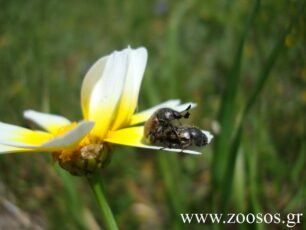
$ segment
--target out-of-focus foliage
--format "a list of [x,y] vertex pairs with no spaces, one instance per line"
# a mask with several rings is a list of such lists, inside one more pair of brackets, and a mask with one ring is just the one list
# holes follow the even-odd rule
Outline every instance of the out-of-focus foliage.
[[[91,64],[100,57],[116,49],[122,49],[129,45],[133,47],[144,46],[148,48],[149,58],[139,101],[139,110],[172,98],[179,98],[185,101],[195,101],[198,105],[187,122],[216,133],[214,143],[203,150],[203,156],[189,156],[115,146],[111,165],[100,173],[104,178],[107,196],[119,225],[123,229],[164,229],[168,227],[183,228],[179,212],[208,213],[221,213],[224,198],[228,204],[226,210],[233,212],[305,213],[306,155],[305,114],[306,98],[305,5],[303,1],[262,1],[259,5],[251,24],[246,24],[255,1],[240,0],[172,1],[143,1],[139,0],[123,1],[67,1],[12,0],[0,2],[0,121],[33,127],[22,118],[22,111],[28,108],[63,115],[75,120],[81,119],[79,96],[82,79]],[[95,229],[102,225],[92,194],[84,179],[72,177],[54,165],[49,154],[13,154],[0,156],[0,228],[27,226],[31,229]],[[214,146],[222,135],[222,128],[218,124],[224,104],[224,92],[229,89],[231,73],[239,47],[241,46],[239,78],[229,93],[236,95],[229,108],[232,117],[225,117],[231,127],[229,135],[223,136],[231,147],[244,109],[265,68],[269,68],[267,80],[244,120],[238,148],[233,159],[226,160],[230,149],[220,151]],[[227,199],[222,192],[224,185],[220,182],[227,181],[226,168],[233,167],[232,185],[228,190]],[[275,63],[270,63],[269,58],[279,41],[281,47],[275,58]],[[285,30],[289,31],[281,42],[281,37]],[[203,225],[191,225],[196,229],[202,229]],[[245,40],[241,43],[241,37],[246,30]]]

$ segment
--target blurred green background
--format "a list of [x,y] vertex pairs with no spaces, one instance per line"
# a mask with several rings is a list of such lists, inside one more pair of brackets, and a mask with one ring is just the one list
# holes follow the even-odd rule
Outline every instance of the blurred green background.
[[[292,0],[266,1],[229,0],[143,1],[139,0],[123,1],[77,1],[2,0],[0,10],[0,121],[30,127],[22,117],[22,112],[28,108],[62,115],[74,120],[81,120],[80,91],[82,79],[89,67],[100,57],[129,45],[133,47],[144,46],[148,49],[149,57],[139,100],[139,111],[170,99],[179,98],[183,101],[195,101],[198,105],[187,122],[213,132],[216,136],[212,144],[204,148],[202,156],[195,156],[115,146],[111,165],[100,172],[104,179],[106,193],[120,229],[211,229],[211,225],[195,224],[183,225],[179,213],[250,213],[305,213],[306,193],[306,144],[305,140],[306,70],[306,24],[305,1]],[[103,225],[97,204],[85,179],[71,176],[56,166],[47,153],[2,155],[0,159],[0,229],[98,229]],[[277,229],[286,227],[279,225],[251,225],[255,229]],[[248,229],[249,225],[219,225],[214,228],[232,228]],[[296,229],[302,229],[305,225],[305,214],[302,222]]]

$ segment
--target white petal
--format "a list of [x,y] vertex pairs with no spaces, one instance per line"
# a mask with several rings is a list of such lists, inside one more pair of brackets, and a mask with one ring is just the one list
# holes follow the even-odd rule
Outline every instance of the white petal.
[[24,112],[24,117],[29,120],[33,122],[41,127],[46,130],[52,133],[56,133],[58,129],[71,123],[67,118],[57,115],[50,114],[46,113],[39,112],[31,110],[27,110],[25,111]]
[[190,104],[191,108],[191,109],[197,106],[196,104],[191,102],[185,103],[180,105],[180,100],[170,100],[165,102],[151,108],[143,111],[139,113],[134,114],[130,122],[130,125],[133,125],[141,123],[146,121],[152,116],[154,112],[161,108],[170,108],[177,111],[181,112],[187,109]]
[[0,122],[0,144],[16,146],[19,144],[34,145],[38,145],[47,141],[51,139],[54,136],[49,133],[41,131],[35,131],[18,126],[10,124]]
[[158,146],[148,145],[143,142],[143,137],[144,127],[142,126],[136,126],[138,127],[133,127],[122,129],[112,132],[110,132],[105,140],[107,142],[108,142],[121,145],[131,146],[135,147],[153,149],[158,150],[162,150],[176,152],[180,152],[192,154],[202,154],[199,152],[191,150],[187,150],[170,148],[165,148],[161,146]]
[[43,148],[52,149],[57,149],[68,148],[72,147],[76,145],[91,131],[94,126],[94,122],[88,121],[82,121],[74,128],[65,134],[61,136],[55,138],[47,142],[42,145]]
[[89,107],[91,95],[94,88],[98,80],[102,77],[105,66],[109,56],[105,56],[105,57],[100,58],[89,70],[85,76],[85,77],[82,84],[81,93],[81,103],[83,115],[84,119],[88,119]]
[[120,100],[118,108],[116,111],[115,119],[112,125],[111,130],[115,130],[127,124],[133,114],[135,110],[137,105],[140,87],[145,69],[147,61],[147,56],[148,56],[146,48],[139,48],[134,50],[128,49],[128,66],[125,84],[123,90]]
[[157,110],[161,108],[165,108],[168,107],[168,108],[176,106],[180,104],[180,100],[178,99],[173,99],[175,100],[170,100],[157,105],[146,110],[140,112],[133,115],[130,121],[130,125],[133,125],[138,124],[144,122],[149,119],[152,114]]
[[[99,73],[100,77],[95,83],[90,94],[89,108],[88,113],[88,119],[96,122],[95,126],[93,130],[93,134],[102,137],[106,134],[113,120],[123,89],[125,83],[128,65],[128,59],[129,49],[124,50],[119,52],[118,51],[114,52],[109,56],[107,58],[104,68],[101,68],[102,72]],[[89,77],[86,79],[90,79]]]
[[0,144],[0,155],[2,154],[15,153],[30,152],[32,151],[28,149],[26,149],[20,148],[11,146],[3,145]]
[[[94,125],[94,122],[88,121],[81,121],[77,126],[61,136],[58,136],[54,138],[47,136],[44,141],[44,136],[40,137],[46,133],[29,130],[16,126],[5,124],[6,125],[0,124],[0,128],[6,127],[6,131],[10,130],[12,132],[7,132],[8,134],[11,133],[11,137],[6,139],[0,136],[0,144],[12,146],[14,147],[25,148],[37,151],[52,151],[65,149],[74,147],[76,145],[90,132]],[[34,137],[39,137],[40,139],[39,141]]]
[[214,137],[209,131],[201,130],[203,134],[204,133],[205,134],[208,140],[207,144],[209,144]]
[[164,148],[160,146],[144,145],[132,145],[135,147],[150,149],[166,151],[175,152],[191,154],[197,155],[202,154],[201,152],[193,151],[194,150],[180,149],[168,148]]

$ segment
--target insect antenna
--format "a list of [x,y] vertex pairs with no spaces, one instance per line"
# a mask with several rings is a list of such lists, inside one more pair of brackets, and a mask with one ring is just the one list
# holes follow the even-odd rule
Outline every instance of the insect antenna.
[[191,107],[191,105],[190,105],[182,112],[187,112],[183,115],[182,115],[185,119],[189,118],[190,114],[188,111]]

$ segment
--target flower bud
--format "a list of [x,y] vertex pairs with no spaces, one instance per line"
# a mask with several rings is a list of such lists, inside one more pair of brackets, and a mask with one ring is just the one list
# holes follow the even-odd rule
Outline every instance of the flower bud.
[[106,167],[109,163],[111,159],[111,150],[110,146],[106,143],[95,143],[86,145],[74,150],[64,150],[60,152],[53,152],[53,158],[58,161],[59,165],[64,169],[68,171],[73,175],[80,176],[85,176],[93,173],[97,169]]

